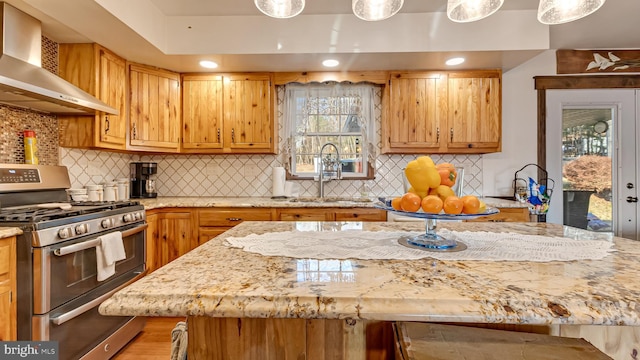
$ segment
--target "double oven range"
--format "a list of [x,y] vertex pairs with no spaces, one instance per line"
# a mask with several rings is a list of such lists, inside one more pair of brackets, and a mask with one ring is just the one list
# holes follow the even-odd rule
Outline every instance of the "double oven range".
[[[145,232],[147,225],[143,206],[134,201],[68,203],[65,189],[71,187],[67,167],[34,165],[0,164],[0,227],[19,227],[24,233],[17,237],[17,308],[18,340],[31,341],[58,341],[60,359],[108,359],[141,331],[145,323],[144,318],[103,316],[98,313],[98,306],[116,291],[144,276],[145,268]],[[117,231],[121,232],[126,258],[116,262],[114,275],[102,281],[97,281],[96,247],[101,245],[101,236]]]

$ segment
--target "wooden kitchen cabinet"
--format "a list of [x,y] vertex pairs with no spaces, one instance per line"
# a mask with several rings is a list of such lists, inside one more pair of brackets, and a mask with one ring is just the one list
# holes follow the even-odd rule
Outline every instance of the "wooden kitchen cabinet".
[[147,212],[147,221],[148,225],[147,234],[147,267],[150,272],[172,261],[188,252],[198,246],[198,240],[194,233],[195,225],[197,222],[194,213],[191,209],[166,208],[164,209],[151,210]]
[[448,152],[457,153],[479,153],[500,152],[501,146],[501,73],[498,69],[494,71],[481,71],[448,73],[448,93],[447,140],[447,146]]
[[180,74],[165,70],[137,64],[129,63],[129,149],[134,150],[169,152],[178,152],[180,143],[181,99],[180,92]]
[[224,76],[223,102],[224,120],[225,125],[224,138],[225,146],[230,152],[241,153],[247,152],[274,153],[274,108],[275,91],[270,74],[233,74]]
[[383,103],[387,110],[382,122],[383,144],[383,153],[410,153],[414,154],[459,153],[487,153],[501,151],[501,73],[498,69],[482,71],[448,72],[391,72]]
[[388,110],[386,118],[382,124],[384,153],[438,153],[443,146],[444,138],[441,134],[446,127],[447,107],[447,80],[441,73],[433,72],[391,72],[387,89],[386,102]]
[[471,222],[530,222],[530,217],[528,208],[523,207],[521,208],[498,208],[499,213],[470,220],[465,220]]
[[199,228],[198,241],[199,245],[204,243],[244,221],[269,221],[273,220],[271,208],[208,208],[198,210],[198,216]]
[[222,152],[223,112],[223,77],[219,75],[182,75],[183,95],[182,134],[183,138],[181,152]]
[[126,108],[125,104],[126,74],[126,61],[107,49],[95,43],[86,44],[59,44],[59,76],[119,111],[119,115],[113,115],[100,112],[94,115],[62,115],[58,116],[60,131],[60,146],[76,148],[100,148],[116,150],[124,150],[126,146]]
[[17,340],[17,327],[16,278],[16,236],[0,239],[0,341],[13,341]]
[[158,256],[159,246],[158,216],[158,214],[152,211],[147,211],[146,216],[147,225],[145,242],[146,248],[145,260],[147,272],[150,273],[154,271],[160,267],[160,257]]
[[181,152],[188,153],[275,153],[275,120],[274,116],[275,92],[271,74],[264,73],[248,73],[244,74],[187,74],[183,75],[183,123],[182,130],[183,138]]
[[278,220],[283,221],[386,221],[386,211],[372,208],[278,208],[276,216]]

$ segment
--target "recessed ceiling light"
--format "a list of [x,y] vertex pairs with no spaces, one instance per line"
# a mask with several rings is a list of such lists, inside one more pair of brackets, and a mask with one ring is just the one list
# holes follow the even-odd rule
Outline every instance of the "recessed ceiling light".
[[449,59],[446,61],[446,65],[452,66],[462,64],[465,60],[464,58],[460,57],[456,57],[454,58]]
[[211,68],[209,69],[217,68],[218,66],[218,64],[212,61],[207,60],[203,60],[199,63],[201,67],[207,68]]
[[327,59],[322,62],[323,66],[328,67],[334,67],[338,65],[339,65],[339,61],[334,59]]

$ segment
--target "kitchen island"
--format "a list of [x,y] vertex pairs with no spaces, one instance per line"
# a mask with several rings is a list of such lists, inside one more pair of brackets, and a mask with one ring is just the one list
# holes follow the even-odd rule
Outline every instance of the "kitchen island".
[[418,234],[424,231],[424,223],[281,222],[244,222],[115,294],[101,305],[100,312],[106,315],[165,316],[188,317],[190,359],[215,358],[270,354],[276,358],[325,358],[338,354],[340,358],[393,358],[393,335],[390,324],[395,321],[472,323],[546,327],[554,335],[568,335],[561,331],[588,338],[581,329],[583,325],[597,325],[596,329],[626,328],[634,332],[640,323],[640,308],[636,302],[640,297],[639,242],[547,223],[442,223],[437,226],[454,231],[503,232],[561,237],[586,241],[605,240],[613,242],[613,252],[598,260],[536,262],[530,261],[446,261],[427,258],[416,260],[342,260],[264,256],[225,245],[225,239],[250,235],[305,230],[309,236],[324,231],[337,232],[345,229],[365,231],[407,231]]

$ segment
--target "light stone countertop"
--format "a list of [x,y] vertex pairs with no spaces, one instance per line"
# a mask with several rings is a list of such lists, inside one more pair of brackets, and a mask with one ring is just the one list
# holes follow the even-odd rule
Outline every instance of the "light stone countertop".
[[0,239],[9,237],[14,236],[20,235],[23,233],[22,230],[16,227],[0,227]]
[[[278,207],[287,207],[291,208],[310,207],[318,208],[325,207],[340,207],[344,208],[363,207],[373,207],[378,200],[375,198],[355,198],[327,196],[322,202],[318,198],[312,197],[304,197],[289,199],[273,199],[266,197],[160,197],[152,199],[132,199],[140,202],[148,210],[159,208],[180,207],[267,207],[271,208]],[[496,198],[486,197],[481,199],[490,207],[514,208],[520,208],[527,207],[527,204],[511,200],[505,200]]]
[[[225,246],[223,242],[226,237],[295,230],[297,222],[244,222],[120,291],[100,306],[100,313],[107,315],[167,316],[202,316],[217,317],[354,319],[527,324],[577,324],[640,325],[640,262],[640,242],[548,223],[440,223],[437,227],[460,231],[511,232],[536,235],[559,236],[588,241],[595,239],[613,241],[615,251],[603,259],[561,262],[442,261],[429,258],[420,260],[330,260],[298,259],[279,256],[264,256]],[[424,223],[363,222],[362,229],[370,231],[397,230],[424,231]],[[320,222],[316,231],[338,231],[343,224],[338,222]]]

